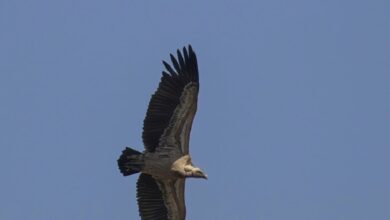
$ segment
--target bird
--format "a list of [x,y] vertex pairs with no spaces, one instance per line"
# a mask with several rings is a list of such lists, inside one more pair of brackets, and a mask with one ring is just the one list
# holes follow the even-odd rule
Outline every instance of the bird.
[[136,195],[137,199],[139,214],[142,220],[185,220],[186,213],[185,198],[185,184],[186,178],[200,178],[207,179],[207,175],[199,168],[195,166],[189,153],[189,145],[191,128],[196,113],[199,88],[199,77],[197,59],[195,52],[189,44],[188,49],[184,46],[181,52],[178,48],[176,57],[170,53],[171,65],[164,61],[161,61],[165,67],[157,89],[151,97],[143,124],[142,140],[145,149],[142,153],[131,148],[127,147],[123,150],[117,162],[121,173],[125,176],[140,173],[136,185],[137,191]]

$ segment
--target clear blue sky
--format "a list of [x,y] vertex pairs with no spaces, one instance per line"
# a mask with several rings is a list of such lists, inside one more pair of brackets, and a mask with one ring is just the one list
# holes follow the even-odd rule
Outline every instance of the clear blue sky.
[[186,189],[187,219],[239,220],[243,219],[276,220],[343,220],[390,219],[390,12],[390,1],[332,0],[200,1],[69,0],[0,0],[0,219],[5,220],[91,220],[115,220],[138,219],[135,191],[136,176],[124,178],[119,173],[116,162],[120,152],[126,145],[142,150],[141,134],[142,124],[149,99],[157,86],[162,68],[161,61],[178,48],[191,43],[198,56],[201,86],[198,113],[194,121],[190,151],[196,164],[207,172],[209,181],[188,180]]

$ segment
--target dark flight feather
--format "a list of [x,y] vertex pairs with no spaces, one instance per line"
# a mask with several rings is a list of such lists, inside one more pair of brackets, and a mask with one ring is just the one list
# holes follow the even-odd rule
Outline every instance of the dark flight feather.
[[178,50],[177,56],[179,61],[171,54],[170,56],[174,69],[167,63],[163,60],[163,64],[167,70],[162,72],[162,76],[157,91],[152,95],[144,121],[143,133],[142,136],[145,148],[148,152],[154,152],[158,146],[160,138],[164,131],[168,126],[172,116],[176,108],[180,102],[180,98],[186,85],[194,82],[198,87],[199,83],[199,79],[196,55],[193,51],[190,45],[187,50],[184,46],[183,50],[183,54]]
[[139,177],[137,183],[137,199],[139,207],[139,212],[142,220],[168,220],[167,210],[164,204],[164,200],[161,192],[155,180],[152,176],[142,173]]

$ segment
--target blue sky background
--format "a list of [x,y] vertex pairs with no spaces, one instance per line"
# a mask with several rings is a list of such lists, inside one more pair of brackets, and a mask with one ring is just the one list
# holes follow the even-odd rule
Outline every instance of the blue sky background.
[[135,191],[136,176],[124,178],[119,173],[115,160],[126,145],[142,150],[141,134],[142,124],[150,96],[158,84],[162,67],[161,61],[178,48],[191,43],[198,56],[201,86],[198,111],[191,135],[191,152],[194,162],[208,173],[209,181],[188,180],[186,189],[187,219],[228,219],[301,220],[390,219],[390,85],[390,1],[332,0],[198,1],[71,0],[0,0],[0,220],[69,220],[138,219]]

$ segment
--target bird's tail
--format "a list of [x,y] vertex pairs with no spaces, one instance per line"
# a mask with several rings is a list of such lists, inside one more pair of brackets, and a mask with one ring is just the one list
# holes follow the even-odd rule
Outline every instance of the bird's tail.
[[126,176],[134,174],[140,172],[144,164],[144,159],[143,161],[142,153],[128,147],[126,147],[122,152],[122,153],[118,160],[117,160],[120,171],[124,176]]

